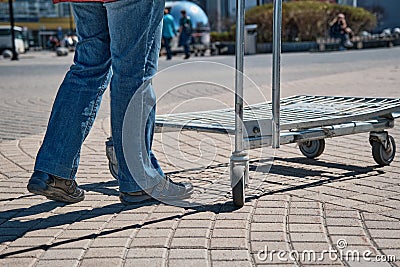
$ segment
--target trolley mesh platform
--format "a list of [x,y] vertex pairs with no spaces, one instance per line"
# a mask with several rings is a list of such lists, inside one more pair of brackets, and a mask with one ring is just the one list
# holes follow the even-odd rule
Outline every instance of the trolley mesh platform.
[[[322,96],[313,96],[299,95],[281,99],[281,113],[280,124],[282,130],[305,129],[343,124],[358,121],[367,121],[379,118],[393,119],[393,113],[400,113],[400,98],[370,98],[348,97]],[[235,109],[222,109],[200,112],[185,113],[157,116],[156,122],[157,131],[192,130],[234,134],[235,132]],[[272,118],[272,103],[261,103],[245,107],[243,117],[244,125],[248,122],[260,122]]]

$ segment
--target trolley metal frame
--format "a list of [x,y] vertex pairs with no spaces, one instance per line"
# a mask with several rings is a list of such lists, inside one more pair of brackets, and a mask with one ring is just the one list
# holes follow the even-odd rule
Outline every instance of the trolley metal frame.
[[[325,138],[335,137],[353,134],[370,132],[369,141],[372,147],[372,154],[375,161],[382,166],[389,165],[394,159],[396,148],[394,138],[384,130],[394,127],[394,120],[400,117],[400,98],[370,98],[323,96],[294,96],[281,99],[280,94],[280,79],[282,0],[274,0],[273,7],[273,53],[272,76],[272,102],[253,105],[244,107],[243,98],[244,23],[244,0],[236,0],[237,7],[236,14],[235,93],[235,108],[227,109],[156,116],[156,131],[161,132],[183,130],[192,130],[219,133],[235,134],[235,145],[230,160],[230,176],[233,201],[235,205],[241,207],[245,202],[245,188],[249,180],[249,158],[247,150],[264,146],[271,146],[278,149],[281,144],[298,143],[301,152],[308,158],[315,158],[321,155],[325,147]],[[106,144],[110,170],[115,178],[117,171],[117,165],[112,146],[112,141],[108,140]]]

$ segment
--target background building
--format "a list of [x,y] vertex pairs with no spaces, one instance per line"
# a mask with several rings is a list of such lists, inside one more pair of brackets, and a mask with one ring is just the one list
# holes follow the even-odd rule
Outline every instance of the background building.
[[383,29],[390,28],[392,29],[398,27],[400,28],[400,0],[359,0],[357,4],[359,7],[363,7],[371,12],[376,15],[378,22],[376,27],[375,32],[381,32]]

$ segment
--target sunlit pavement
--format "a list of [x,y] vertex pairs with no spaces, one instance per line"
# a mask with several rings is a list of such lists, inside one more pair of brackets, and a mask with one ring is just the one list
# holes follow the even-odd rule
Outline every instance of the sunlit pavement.
[[[28,193],[26,184],[32,172],[35,156],[40,144],[57,87],[72,60],[72,53],[66,57],[58,57],[45,51],[23,54],[18,62],[0,59],[0,266],[145,266],[253,266],[258,265],[301,266],[400,266],[400,162],[397,156],[390,166],[378,167],[372,157],[367,134],[352,135],[327,140],[325,152],[316,160],[306,159],[295,145],[283,146],[275,152],[274,164],[269,171],[267,161],[258,158],[259,149],[250,152],[250,178],[263,181],[256,190],[248,190],[246,206],[238,210],[232,204],[229,190],[221,189],[215,198],[202,206],[185,208],[152,202],[142,205],[125,207],[118,201],[118,183],[109,172],[104,143],[109,135],[109,97],[106,91],[100,113],[82,149],[82,156],[77,181],[86,191],[86,199],[78,204],[65,205]],[[379,97],[400,97],[400,63],[398,59],[400,47],[385,49],[324,53],[284,54],[282,60],[282,96],[300,94]],[[162,134],[156,134],[153,147],[165,171],[176,179],[190,179],[195,184],[229,184],[228,164],[232,145],[228,136],[193,132],[184,132],[178,136],[169,137],[179,143],[179,153],[171,153],[178,148],[169,146]],[[269,99],[271,78],[271,55],[246,56],[246,75],[260,87]],[[182,88],[176,97],[169,97],[157,108],[163,114],[194,95],[198,98],[229,99],[222,91]],[[190,58],[188,65],[197,60],[233,66],[233,57],[216,57]],[[178,56],[171,61],[160,58],[160,70],[186,62]],[[184,68],[174,67],[169,70],[171,80],[178,80]],[[389,132],[400,144],[400,128],[396,125]],[[215,72],[209,74],[211,79],[230,79]],[[200,68],[195,75],[207,74],[208,69]],[[208,156],[212,162],[199,160],[200,155]],[[167,93],[156,88],[158,96]]]

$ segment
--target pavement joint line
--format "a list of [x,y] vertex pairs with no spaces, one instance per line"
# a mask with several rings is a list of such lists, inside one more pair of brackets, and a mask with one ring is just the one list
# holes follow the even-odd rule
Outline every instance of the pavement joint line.
[[20,165],[19,163],[15,162],[8,157],[0,150],[0,156],[1,156],[12,164],[17,166],[21,169],[26,172],[30,172],[31,171],[27,169]]
[[[329,232],[326,218],[326,212],[325,205],[324,203],[320,203],[320,208],[322,221],[321,222],[323,226],[323,230],[327,239],[330,248],[336,248],[337,251],[337,247],[332,238]],[[350,265],[345,261],[341,258],[339,257],[340,262],[345,266],[349,267]]]
[[25,155],[34,160],[36,158],[24,150],[22,146],[21,145],[21,140],[17,140],[17,146],[20,151]]
[[[106,220],[101,227],[97,230],[95,235],[100,235],[105,228],[114,218],[118,216],[118,213],[115,213],[115,214]],[[78,262],[82,262],[90,247],[93,243],[95,239],[96,238],[91,238],[93,239],[90,239],[87,249],[84,249],[83,253],[81,253],[80,258],[79,256]],[[88,212],[86,214],[90,212],[88,210]]]
[[[123,265],[127,262],[126,261],[128,255],[129,249],[130,248],[134,238],[137,236],[139,230],[137,231],[133,231],[129,237],[127,246],[125,246],[124,251],[122,256],[122,260],[121,264]],[[157,206],[152,206],[151,211],[147,214],[146,218],[141,221],[141,225],[143,225],[152,215],[155,210],[156,210]],[[112,218],[114,218],[118,216],[118,214],[115,214],[115,217]],[[139,229],[142,227],[138,228]]]
[[209,229],[209,236],[207,242],[207,260],[211,267],[213,265],[212,262],[212,253],[211,255],[212,246],[211,242],[213,234],[213,230],[215,229],[216,223],[218,216],[222,209],[222,204],[216,212],[214,212],[214,213],[211,220],[211,223],[208,229]]
[[[360,222],[362,230],[363,230],[364,234],[367,238],[370,244],[376,252],[377,251],[380,255],[384,255],[387,256],[379,247],[374,240],[372,236],[365,223],[365,220],[363,215],[361,211],[358,211],[358,218]],[[396,267],[394,264],[394,263],[389,262],[389,263],[392,267]]]
[[184,210],[183,214],[181,211],[181,215],[182,215],[178,220],[173,226],[169,235],[168,236],[167,246],[166,257],[166,263],[167,267],[169,265],[170,253],[170,249],[172,245],[172,242],[176,232],[176,230],[178,227],[182,219],[185,212]]
[[[292,243],[289,226],[290,222],[290,217],[289,219],[290,214],[292,197],[290,194],[286,196],[285,206],[284,217],[283,215],[284,222],[283,220],[284,229],[283,229],[285,240],[286,245],[289,252],[294,250],[293,241]],[[303,266],[301,262],[297,259],[295,259],[293,263],[297,266],[301,267]]]
[[252,233],[252,220],[255,214],[256,208],[258,205],[259,199],[255,199],[252,204],[251,207],[250,211],[250,215],[246,221],[246,229],[247,229],[246,233],[247,249],[250,260],[250,264],[253,266],[256,266],[256,261],[253,254],[252,253],[251,239]]

